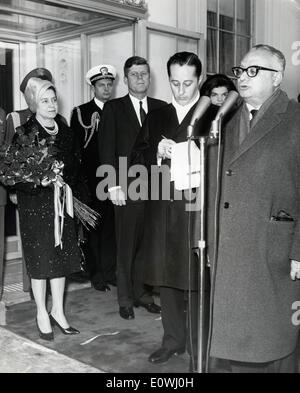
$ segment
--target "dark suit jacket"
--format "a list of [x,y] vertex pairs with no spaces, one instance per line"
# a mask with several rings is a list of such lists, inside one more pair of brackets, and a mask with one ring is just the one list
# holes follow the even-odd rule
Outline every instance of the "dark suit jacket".
[[[115,169],[117,175],[116,182],[110,182],[109,187],[119,185],[119,157],[125,157],[129,160],[136,139],[141,127],[137,117],[129,95],[124,96],[124,97],[112,100],[105,104],[100,127],[99,141],[100,163],[110,165]],[[163,101],[148,97],[148,113],[167,104]]]
[[[189,218],[186,206],[188,202],[181,191],[176,191],[181,197],[180,201],[174,197],[174,185],[166,175],[162,184],[160,184],[160,195],[159,200],[150,199],[146,202],[145,215],[145,234],[144,238],[145,260],[145,282],[152,285],[176,288],[187,290],[190,284],[193,290],[197,289],[196,271],[197,265],[193,257],[191,267],[191,279],[189,283],[189,266],[188,262],[189,248],[188,226]],[[150,175],[150,167],[157,168],[157,146],[162,139],[162,135],[178,143],[187,141],[187,129],[192,117],[196,103],[190,110],[180,125],[173,105],[169,104],[151,113],[147,118],[137,139],[133,150],[131,162],[145,164],[148,169],[148,175]],[[170,200],[164,200],[161,196],[161,190],[170,188]],[[162,160],[166,172],[169,173],[170,159]],[[192,221],[194,216],[198,212],[192,212]]]
[[[239,145],[240,108],[225,130],[224,156],[221,201],[220,206],[219,241],[214,300],[213,328],[211,356],[245,362],[266,362],[285,357],[295,349],[299,329],[292,324],[293,303],[300,300],[300,284],[290,279],[290,259],[300,260],[300,107],[296,102],[290,101],[285,93],[281,91],[252,129],[243,143]],[[292,217],[293,221],[274,221],[271,216],[277,216],[280,210],[284,210]]]

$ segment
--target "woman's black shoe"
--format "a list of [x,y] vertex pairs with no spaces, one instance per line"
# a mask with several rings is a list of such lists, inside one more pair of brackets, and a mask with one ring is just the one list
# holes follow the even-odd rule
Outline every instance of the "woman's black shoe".
[[56,326],[55,325],[61,330],[63,334],[68,335],[72,335],[79,334],[80,332],[80,331],[70,326],[71,327],[66,328],[66,329],[61,326],[55,319],[51,314],[49,314],[50,322],[52,326]]
[[39,334],[40,338],[44,340],[51,341],[55,340],[54,339],[54,335],[53,331],[49,333],[44,333],[40,330],[37,319],[36,317],[36,324]]

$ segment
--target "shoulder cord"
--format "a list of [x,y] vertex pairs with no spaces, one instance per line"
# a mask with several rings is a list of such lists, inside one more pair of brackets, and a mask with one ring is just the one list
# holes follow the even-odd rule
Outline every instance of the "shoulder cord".
[[[78,120],[81,126],[84,128],[85,132],[85,137],[84,141],[85,141],[84,149],[87,147],[96,129],[97,132],[100,120],[100,116],[98,112],[94,112],[91,117],[91,124],[87,126],[83,123],[81,112],[79,107],[75,108],[77,109]],[[88,136],[88,131],[91,130],[90,134]]]
[[10,114],[12,118],[14,129],[16,132],[16,128],[20,126],[21,124],[20,120],[20,116],[19,113],[15,112],[11,112],[11,114]]

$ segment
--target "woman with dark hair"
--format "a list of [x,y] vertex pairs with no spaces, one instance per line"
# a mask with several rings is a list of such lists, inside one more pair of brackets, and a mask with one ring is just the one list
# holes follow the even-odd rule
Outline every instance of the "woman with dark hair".
[[[210,97],[211,101],[211,105],[206,112],[200,119],[197,125],[197,134],[203,136],[208,135],[210,132],[212,122],[215,118],[218,111],[225,101],[230,91],[237,91],[237,90],[233,82],[230,78],[223,74],[215,74],[207,77],[200,90],[200,96],[206,96]],[[231,117],[238,105],[237,103],[225,117],[222,122],[223,127],[228,121]]]
[[[28,275],[31,279],[32,289],[37,308],[36,324],[41,339],[52,341],[54,336],[51,326],[56,325],[66,335],[79,334],[78,330],[71,327],[66,319],[63,306],[63,300],[65,284],[65,277],[80,270],[80,251],[77,246],[77,238],[73,219],[62,211],[60,215],[64,217],[63,227],[60,227],[61,235],[59,245],[55,241],[54,233],[58,231],[54,221],[55,214],[54,199],[54,182],[42,185],[36,185],[32,183],[17,183],[16,188],[19,208],[21,237]],[[12,146],[22,149],[22,140],[27,137],[33,139],[35,146],[47,147],[51,146],[55,148],[55,158],[58,162],[63,163],[63,179],[71,188],[75,194],[77,189],[80,159],[79,152],[75,144],[74,135],[69,127],[61,121],[57,115],[58,110],[56,89],[51,82],[37,78],[31,78],[28,82],[24,95],[29,108],[34,114],[27,123],[17,129]],[[49,278],[52,297],[52,309],[48,315],[46,305],[46,283]]]
[[218,106],[222,106],[228,95],[231,90],[237,91],[237,90],[233,82],[230,78],[223,74],[216,74],[208,77],[202,86],[200,90],[200,96],[207,96],[211,98],[212,104]]

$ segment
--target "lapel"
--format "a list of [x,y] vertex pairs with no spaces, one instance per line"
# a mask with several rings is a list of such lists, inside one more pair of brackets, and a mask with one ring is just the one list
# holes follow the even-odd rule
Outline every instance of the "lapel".
[[155,110],[154,102],[151,98],[147,97],[148,113],[152,111],[154,108]]
[[93,112],[98,112],[101,116],[102,112],[102,111],[100,107],[99,108],[97,104],[96,104],[94,99],[92,99],[89,104],[89,105],[91,109],[91,114],[95,113]]
[[169,104],[167,108],[167,112],[166,117],[164,120],[164,124],[166,128],[159,131],[161,133],[160,134],[164,135],[167,139],[171,139],[175,140],[176,133],[178,129],[179,125],[177,116],[176,111],[173,105]]
[[[187,137],[187,129],[191,121],[191,119],[197,104],[198,104],[198,100],[193,107],[188,112],[183,120],[179,126],[178,121],[178,119],[177,122],[177,129],[174,136],[175,141],[186,141]],[[177,116],[175,108],[174,108],[176,119],[177,119]]]
[[125,111],[124,112],[129,119],[132,126],[133,130],[137,133],[138,133],[141,127],[135,111],[135,110],[128,93],[124,98],[123,96],[123,102],[125,107]]
[[266,111],[262,118],[258,120],[254,127],[240,146],[238,146],[238,134],[241,112],[241,108],[239,112],[239,116],[237,116],[235,126],[230,135],[228,139],[228,157],[232,156],[231,163],[235,161],[255,145],[263,138],[268,134],[273,131],[282,120],[281,115],[286,112],[289,100],[287,96],[284,92],[281,92],[278,97],[270,106]]

